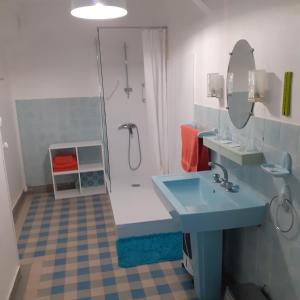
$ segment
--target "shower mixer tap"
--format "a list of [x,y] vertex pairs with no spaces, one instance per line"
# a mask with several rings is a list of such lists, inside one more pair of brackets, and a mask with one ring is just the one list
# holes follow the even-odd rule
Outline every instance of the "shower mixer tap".
[[137,128],[137,126],[135,124],[131,123],[126,123],[121,125],[117,128],[120,130],[126,129],[130,131],[128,132],[131,134],[133,134],[133,129]]

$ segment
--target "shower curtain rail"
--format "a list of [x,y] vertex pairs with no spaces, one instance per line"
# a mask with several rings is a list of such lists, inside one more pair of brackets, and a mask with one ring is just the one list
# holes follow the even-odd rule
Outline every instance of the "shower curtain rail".
[[101,29],[136,29],[140,30],[147,29],[168,29],[168,27],[166,26],[97,26],[98,30]]

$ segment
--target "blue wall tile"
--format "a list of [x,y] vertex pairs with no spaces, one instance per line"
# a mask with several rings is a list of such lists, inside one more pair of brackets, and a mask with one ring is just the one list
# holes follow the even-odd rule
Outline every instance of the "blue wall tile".
[[298,142],[298,134],[299,130],[298,126],[282,123],[280,127],[280,139],[279,148],[284,151],[288,152],[292,155],[295,156],[297,152]]
[[63,99],[48,99],[26,100],[20,100],[16,101],[16,105],[20,134],[27,186],[39,186],[52,183],[48,151],[49,144],[64,142],[71,142],[95,140],[100,139],[100,129],[101,124],[99,103],[97,98],[65,98]]
[[282,125],[278,122],[277,122],[270,120],[265,120],[265,127],[264,140],[267,145],[276,146],[280,145],[279,144],[280,138],[280,125]]
[[[225,128],[229,128],[233,136],[245,136],[247,140],[253,139],[260,144],[259,150],[262,150],[267,162],[280,163],[284,152],[289,152],[293,160],[293,174],[286,178],[275,178],[263,172],[260,166],[240,166],[213,152],[212,159],[220,161],[229,171],[230,176],[233,181],[239,179],[271,200],[274,195],[278,195],[285,184],[289,185],[291,190],[295,217],[295,225],[290,234],[282,234],[276,231],[269,211],[263,225],[257,228],[249,228],[226,231],[224,245],[225,245],[224,262],[226,272],[230,274],[239,282],[253,282],[261,286],[266,285],[273,300],[280,300],[284,299],[295,300],[300,300],[300,288],[299,284],[300,272],[300,216],[300,184],[300,126],[293,125],[260,118],[252,117],[246,127],[241,130],[235,129],[232,125],[227,111],[221,111],[221,134]],[[196,105],[195,122],[201,125],[201,120],[196,118],[201,115],[211,115],[210,109]],[[286,225],[287,219],[281,218],[282,225]]]

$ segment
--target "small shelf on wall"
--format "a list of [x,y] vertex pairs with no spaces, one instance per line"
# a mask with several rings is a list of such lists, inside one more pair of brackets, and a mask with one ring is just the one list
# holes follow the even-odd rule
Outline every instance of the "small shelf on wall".
[[215,136],[211,137],[204,137],[203,142],[206,147],[216,152],[234,162],[240,165],[260,165],[262,164],[264,160],[264,156],[262,152],[252,151],[242,151],[238,145],[234,144],[233,143],[228,141],[228,142],[220,140]]
[[[55,199],[63,199],[84,196],[88,196],[106,193],[106,179],[104,163],[104,156],[102,143],[99,141],[93,141],[89,142],[68,143],[54,144],[49,146],[49,152],[53,184]],[[78,166],[77,170],[53,171],[53,159],[58,155],[72,155],[76,157]]]
[[74,174],[78,174],[78,170],[71,170],[69,171],[61,171],[53,172],[53,175],[56,176],[70,175]]
[[262,164],[261,167],[265,172],[275,177],[284,177],[290,175],[290,171],[288,169],[284,168],[281,166],[277,164]]
[[290,154],[286,152],[284,152],[282,156],[282,159],[281,164],[276,164],[270,163],[262,164],[261,167],[265,172],[274,177],[285,177],[291,174],[292,166],[292,159]]

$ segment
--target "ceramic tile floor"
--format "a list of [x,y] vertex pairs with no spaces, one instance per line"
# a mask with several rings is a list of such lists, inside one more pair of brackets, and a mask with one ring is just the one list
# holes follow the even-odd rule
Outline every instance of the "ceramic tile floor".
[[181,266],[180,261],[155,264],[126,269],[119,268],[115,250],[115,240],[114,221],[108,196],[98,196],[55,201],[51,194],[36,194],[27,197],[17,216],[16,222],[18,238],[18,245],[22,266],[22,277],[15,296],[15,300],[54,299],[79,299],[83,300],[92,299],[119,300],[140,299],[168,299],[189,300],[196,299],[191,278]]

